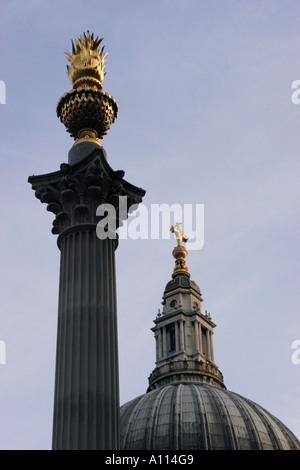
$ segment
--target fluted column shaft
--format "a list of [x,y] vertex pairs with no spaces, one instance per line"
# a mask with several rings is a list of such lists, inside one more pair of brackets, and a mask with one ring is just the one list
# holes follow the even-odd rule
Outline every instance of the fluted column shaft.
[[[130,184],[123,179],[124,171],[113,171],[107,162],[105,151],[98,146],[89,155],[84,153],[89,149],[84,142],[75,146],[82,157],[72,164],[62,164],[59,171],[28,178],[37,198],[43,203],[47,203],[47,210],[55,214],[52,233],[58,235],[58,245],[61,251],[57,347],[53,428],[53,449],[82,449],[115,450],[119,448],[119,397],[115,266],[116,230],[131,208],[141,202],[145,191]],[[113,208],[115,227],[114,231],[97,233],[98,223],[105,221],[105,213],[96,211],[102,203]]]
[[118,365],[116,299],[115,270],[115,240],[99,240],[96,235],[96,228],[92,225],[75,230],[70,230],[60,241],[61,256],[56,369],[54,410],[53,449],[118,449],[118,443],[119,408]]

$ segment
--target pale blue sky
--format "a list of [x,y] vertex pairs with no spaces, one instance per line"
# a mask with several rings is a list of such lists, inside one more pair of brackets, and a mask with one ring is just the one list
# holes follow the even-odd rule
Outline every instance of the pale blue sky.
[[[103,88],[119,102],[120,114],[103,141],[111,168],[124,170],[128,181],[147,190],[144,202],[149,208],[152,203],[205,204],[205,242],[203,250],[190,252],[187,261],[192,278],[200,287],[204,299],[203,308],[208,310],[217,326],[214,336],[215,360],[223,373],[227,388],[257,402],[279,418],[300,438],[300,366],[292,363],[292,342],[300,338],[299,306],[299,200],[300,106],[291,103],[292,82],[300,78],[300,5],[298,1],[162,0],[34,1],[0,1],[0,79],[6,82],[6,105],[0,105],[1,125],[1,285],[0,340],[6,342],[7,363],[0,366],[0,449],[49,449],[51,443],[59,261],[56,237],[51,234],[52,216],[35,197],[27,181],[29,175],[56,171],[67,156],[73,142],[56,116],[55,108],[60,96],[71,88],[67,75],[65,50],[71,48],[71,41],[88,29],[101,37],[108,53]],[[145,392],[148,378],[155,365],[155,345],[151,328],[173,268],[172,249],[175,241],[167,240],[123,240],[117,251],[118,308],[121,404]]]

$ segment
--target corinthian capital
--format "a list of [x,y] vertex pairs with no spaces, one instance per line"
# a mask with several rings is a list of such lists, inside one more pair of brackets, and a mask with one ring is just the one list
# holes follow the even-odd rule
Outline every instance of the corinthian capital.
[[[120,196],[126,196],[127,202],[127,217],[129,207],[142,201],[145,191],[127,182],[123,179],[124,175],[124,171],[114,171],[107,163],[103,149],[99,147],[92,152],[89,156],[74,165],[70,165],[65,163],[61,164],[59,171],[37,176],[31,176],[28,180],[35,192],[35,196],[43,203],[47,204],[47,210],[51,212],[55,215],[52,231],[53,234],[62,234],[66,229],[83,224],[97,224],[100,218],[96,216],[97,208],[100,204],[109,204],[115,207],[118,220],[119,202]],[[122,219],[124,219],[124,208],[122,205]],[[116,228],[118,228],[118,222]]]

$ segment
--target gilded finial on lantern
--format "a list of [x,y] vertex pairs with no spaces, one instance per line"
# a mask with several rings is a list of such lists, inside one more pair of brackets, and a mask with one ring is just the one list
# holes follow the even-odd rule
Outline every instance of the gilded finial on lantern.
[[175,259],[175,265],[173,273],[173,278],[177,274],[185,274],[189,276],[188,270],[185,259],[188,253],[186,249],[182,244],[182,242],[187,242],[188,238],[183,234],[182,227],[182,223],[176,223],[175,226],[170,227],[170,231],[175,234],[177,241],[177,246],[174,248],[172,253]]

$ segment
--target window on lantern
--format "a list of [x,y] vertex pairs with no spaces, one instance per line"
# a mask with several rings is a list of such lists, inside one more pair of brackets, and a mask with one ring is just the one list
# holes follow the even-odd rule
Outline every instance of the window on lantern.
[[176,343],[175,334],[175,330],[174,328],[169,330],[169,351],[171,352],[176,350]]

